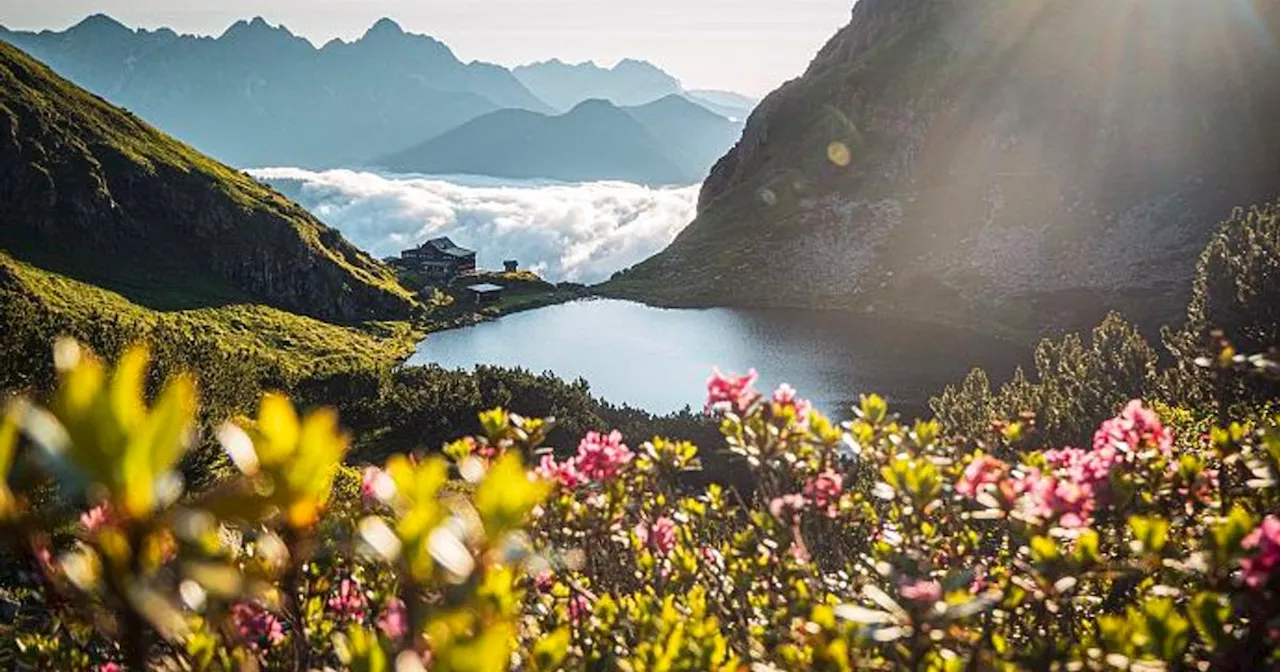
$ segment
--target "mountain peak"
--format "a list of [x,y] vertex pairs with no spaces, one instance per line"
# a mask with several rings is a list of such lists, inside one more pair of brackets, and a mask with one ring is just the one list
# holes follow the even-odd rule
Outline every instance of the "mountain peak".
[[395,21],[387,17],[383,17],[373,24],[365,33],[364,38],[379,37],[396,37],[406,35],[401,26]]
[[76,32],[89,31],[97,33],[118,32],[131,33],[130,29],[112,17],[103,13],[96,13],[87,17],[71,28],[68,32]]
[[589,110],[619,109],[612,102],[606,99],[598,98],[589,98],[579,103],[573,107],[570,113]]
[[629,58],[624,58],[617,63],[613,70],[625,69],[646,70],[652,70],[661,71],[658,67],[648,61]]
[[238,20],[226,30],[219,39],[230,37],[274,35],[278,33],[292,37],[291,33],[283,26],[271,26],[262,16],[255,16],[251,21]]

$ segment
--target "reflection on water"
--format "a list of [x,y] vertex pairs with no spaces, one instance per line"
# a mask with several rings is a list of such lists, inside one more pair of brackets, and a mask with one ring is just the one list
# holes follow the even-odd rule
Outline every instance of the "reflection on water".
[[550,371],[565,379],[583,378],[589,382],[594,393],[610,401],[661,413],[702,405],[706,377],[716,365],[726,372],[759,369],[762,390],[788,382],[826,411],[842,413],[863,392],[876,391],[889,397],[902,410],[920,414],[929,394],[948,382],[958,381],[974,364],[1008,366],[1016,355],[1002,342],[972,333],[893,321],[882,317],[835,312],[751,309],[664,310],[625,301],[599,299],[579,301],[512,315],[491,322],[432,335],[422,342],[410,363],[469,369],[478,364],[520,367],[536,372]]

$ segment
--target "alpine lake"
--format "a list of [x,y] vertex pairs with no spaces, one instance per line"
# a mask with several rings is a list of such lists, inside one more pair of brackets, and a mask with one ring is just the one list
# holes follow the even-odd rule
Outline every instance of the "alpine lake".
[[928,415],[927,399],[948,384],[960,382],[973,366],[990,366],[998,378],[1007,375],[1023,353],[1009,344],[986,334],[931,324],[898,321],[879,315],[844,312],[778,309],[664,309],[621,300],[590,298],[521,312],[466,327],[432,334],[419,344],[409,363],[465,369],[489,365],[552,373],[567,380],[585,379],[597,397],[659,414],[703,406],[707,378],[715,367],[726,373],[759,370],[758,390],[766,391],[787,382],[826,413],[845,419],[861,393],[878,393],[890,400],[891,408],[912,417]]

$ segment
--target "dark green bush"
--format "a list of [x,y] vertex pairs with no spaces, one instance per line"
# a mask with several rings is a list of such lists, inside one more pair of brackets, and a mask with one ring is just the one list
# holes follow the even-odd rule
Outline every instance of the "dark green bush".
[[1280,392],[1275,383],[1255,378],[1231,378],[1229,385],[1194,363],[1197,358],[1216,354],[1214,332],[1228,334],[1238,350],[1247,353],[1261,352],[1280,343],[1280,203],[1247,210],[1237,209],[1221,227],[1202,254],[1198,265],[1185,323],[1179,327],[1166,329],[1163,339],[1175,362],[1166,382],[1167,394],[1184,403],[1202,402],[1216,394],[1231,402],[1245,402],[1273,398]]
[[1129,399],[1143,397],[1153,388],[1156,378],[1157,355],[1135,327],[1116,314],[1110,314],[1091,334],[1087,343],[1076,334],[1070,334],[1058,340],[1044,339],[1035,351],[1035,377],[1030,379],[1020,367],[1009,381],[994,390],[987,372],[977,368],[958,386],[949,386],[929,403],[940,421],[958,435],[985,436],[1000,428],[992,424],[1023,419],[1022,429],[1028,438],[1042,445],[1079,445],[1085,443],[1101,421],[1114,414]]

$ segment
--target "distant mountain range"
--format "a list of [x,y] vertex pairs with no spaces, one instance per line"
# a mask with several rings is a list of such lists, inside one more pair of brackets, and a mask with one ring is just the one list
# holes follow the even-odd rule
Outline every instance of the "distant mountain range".
[[377,161],[377,165],[399,172],[478,174],[514,178],[547,178],[571,181],[611,179],[651,184],[686,184],[700,181],[715,162],[740,134],[742,125],[729,120],[674,94],[644,105],[623,108],[600,99],[586,100],[562,115],[552,116],[524,110],[505,110],[482,116],[427,142]]
[[531,92],[556,109],[566,111],[587,100],[600,98],[621,106],[641,105],[671,95],[679,95],[720,115],[738,121],[744,121],[758,101],[736,93],[712,90],[692,91],[685,90],[679,80],[648,62],[625,59],[612,68],[601,67],[592,62],[568,64],[556,59],[516,67],[512,72]]
[[[536,116],[503,115],[498,118],[526,118],[563,112],[588,99],[603,98],[621,105],[641,105],[675,93],[725,118],[744,119],[753,101],[727,92],[685,92],[677,80],[649,63],[628,60],[611,69],[550,62],[510,70],[494,64],[460,61],[446,45],[430,37],[406,33],[392,20],[382,18],[355,42],[334,40],[319,48],[281,26],[272,26],[260,18],[235,23],[217,38],[181,35],[169,29],[133,30],[105,15],[95,15],[64,31],[21,32],[0,27],[0,39],[15,45],[79,85],[131,111],[218,159],[242,167],[286,165],[314,168],[361,165],[373,158],[397,154],[498,111],[525,111]],[[696,146],[662,171],[648,161],[633,167],[637,174],[688,175],[689,155],[702,157],[710,139],[678,140]],[[717,156],[728,150],[735,140],[718,132],[728,124],[712,124],[692,105],[681,108],[693,117],[679,126],[690,128],[706,125],[718,141]],[[670,154],[663,141],[634,156]],[[548,171],[545,177],[577,172],[567,168]],[[615,139],[623,147],[635,139]],[[536,93],[526,83],[537,81]],[[689,181],[701,180],[703,170]]]
[[332,41],[318,49],[283,27],[272,27],[261,19],[238,22],[217,38],[179,35],[170,30],[131,30],[108,17],[96,14],[64,32],[17,32],[0,29],[0,39],[18,46],[78,84],[134,112],[222,160],[242,166],[283,164],[319,167],[348,163],[410,146],[484,114],[506,108],[552,112],[505,68],[485,63],[461,63],[445,45],[428,37],[404,33],[393,21],[382,19],[355,42]]

